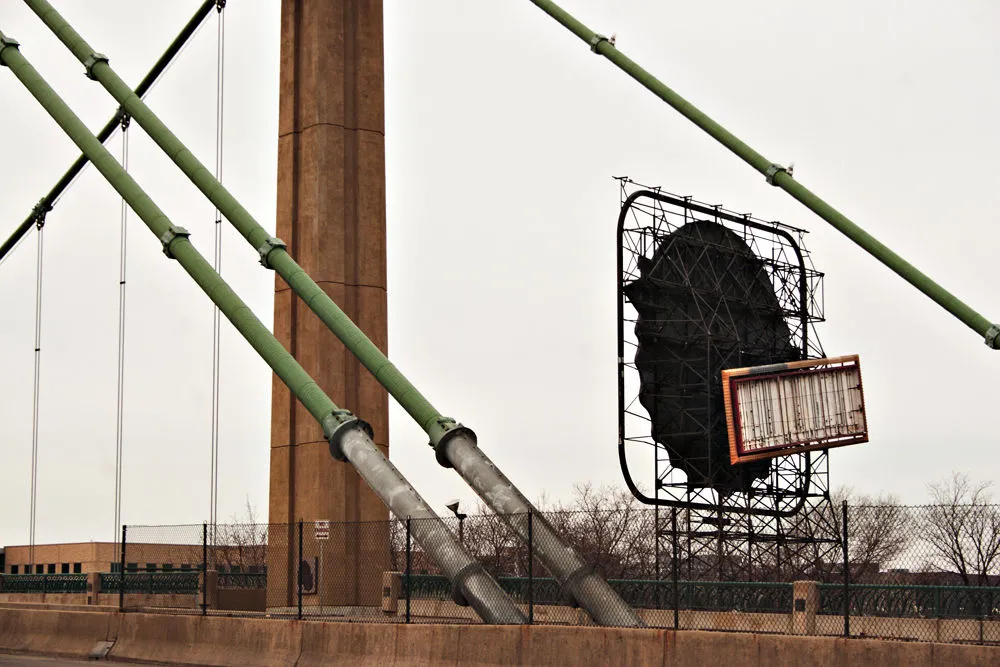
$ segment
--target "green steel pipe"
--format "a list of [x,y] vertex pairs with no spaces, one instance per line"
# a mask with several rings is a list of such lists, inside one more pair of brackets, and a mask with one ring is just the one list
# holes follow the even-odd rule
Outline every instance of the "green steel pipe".
[[536,5],[590,46],[593,51],[605,57],[654,94],[683,115],[767,178],[768,183],[781,188],[818,215],[984,338],[987,345],[993,349],[1000,349],[1000,326],[991,322],[931,279],[794,179],[785,167],[770,161],[716,122],[621,52],[605,37],[593,31],[550,0],[530,0]]
[[[24,0],[28,5],[86,67],[88,76],[99,81],[250,243],[257,248],[264,266],[275,269],[293,290],[361,362],[428,434],[440,464],[455,469],[486,503],[503,518],[522,540],[527,541],[527,516],[539,512],[478,447],[474,433],[438,412],[349,318],[288,254],[283,243],[269,234],[256,221],[114,72],[103,55],[98,54],[45,0]],[[636,627],[644,624],[637,615],[558,533],[548,522],[540,517],[536,520],[534,546],[536,555],[565,588],[574,600],[602,625]]]
[[81,150],[162,243],[165,254],[179,263],[322,426],[333,455],[352,464],[363,478],[397,517],[421,519],[414,524],[414,536],[453,583],[455,602],[471,605],[487,623],[524,624],[526,617],[477,560],[472,558],[423,499],[381,452],[370,437],[370,428],[348,411],[339,409],[188,240],[186,229],[175,226],[19,52],[16,41],[6,38],[0,31],[0,64],[8,67]]
[[[88,163],[87,157],[80,155],[52,188],[35,206],[30,214],[0,247],[0,261],[27,234],[31,226],[43,221],[47,212],[51,210],[57,200]],[[185,25],[135,89],[135,94],[142,99],[159,78],[216,5],[216,0],[205,0],[189,21]],[[96,136],[102,143],[106,141],[122,122],[122,113],[120,108]]]
[[142,101],[109,65],[106,57],[96,52],[46,0],[24,0],[27,4],[85,66],[89,77],[100,82],[125,110],[150,136],[260,254],[263,265],[275,270],[427,433],[435,446],[445,433],[456,426],[454,420],[444,418],[290,256],[281,241],[271,236],[235,198]]

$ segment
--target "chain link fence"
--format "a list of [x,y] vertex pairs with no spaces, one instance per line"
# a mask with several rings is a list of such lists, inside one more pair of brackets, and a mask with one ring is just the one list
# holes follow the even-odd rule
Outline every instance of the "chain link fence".
[[[531,553],[556,546],[538,544],[531,526],[542,518],[550,523],[651,627],[869,637],[948,642],[1000,643],[1000,506],[850,506],[844,504],[810,525],[823,534],[804,534],[795,520],[767,535],[735,527],[692,525],[682,510],[613,512],[547,512],[543,517],[482,515],[442,519],[452,536],[493,578],[530,624],[593,624],[591,617],[577,606]],[[386,522],[132,526],[124,528],[118,565],[100,576],[101,594],[117,594],[121,609],[395,623],[480,623],[480,617],[454,590],[445,572],[418,543],[419,520],[392,520]],[[78,586],[79,582],[42,582],[5,574],[0,591],[35,590],[41,585]]]

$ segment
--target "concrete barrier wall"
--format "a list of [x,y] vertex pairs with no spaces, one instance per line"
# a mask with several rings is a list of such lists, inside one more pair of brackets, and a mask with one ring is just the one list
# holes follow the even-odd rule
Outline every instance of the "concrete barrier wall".
[[0,609],[0,650],[12,652],[25,652],[67,656],[86,656],[94,649],[98,642],[107,640],[116,633],[117,612],[109,612]]
[[418,624],[372,624],[145,614],[108,611],[68,611],[0,609],[0,651],[15,651],[85,657],[101,640],[114,641],[109,658],[193,665],[237,665],[241,667],[334,664],[350,667],[373,665],[479,665],[658,665],[664,667],[700,667],[704,665],[847,667],[862,664],[908,667],[968,667],[1000,664],[1000,646],[975,646],[824,637],[693,631],[639,630],[570,626],[506,626]]

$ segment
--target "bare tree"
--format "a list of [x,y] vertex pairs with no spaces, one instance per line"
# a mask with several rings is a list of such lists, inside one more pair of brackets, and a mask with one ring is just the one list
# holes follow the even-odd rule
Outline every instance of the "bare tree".
[[922,528],[923,538],[932,553],[932,565],[956,572],[965,585],[991,585],[991,575],[1000,574],[1000,507],[994,505],[989,482],[974,482],[966,475],[954,472],[951,478],[928,486],[934,505],[928,508],[926,523]]
[[256,511],[248,497],[247,498],[242,516],[234,514],[229,524],[221,524],[216,527],[214,535],[214,543],[212,549],[215,567],[231,572],[263,572],[266,562],[268,527],[267,523],[259,523]]
[[558,532],[564,535],[579,552],[584,559],[606,578],[616,579],[633,578],[650,578],[654,570],[655,548],[654,513],[644,506],[628,491],[607,487],[596,487],[588,483],[574,486],[574,496],[570,505],[559,504],[546,514]]
[[843,487],[832,493],[833,522],[839,534],[843,535],[841,504],[846,500],[848,504],[848,555],[851,565],[853,578],[858,581],[873,577],[901,559],[913,544],[916,527],[910,508],[901,505],[897,496],[890,494],[881,494],[876,496],[857,494],[850,487]]

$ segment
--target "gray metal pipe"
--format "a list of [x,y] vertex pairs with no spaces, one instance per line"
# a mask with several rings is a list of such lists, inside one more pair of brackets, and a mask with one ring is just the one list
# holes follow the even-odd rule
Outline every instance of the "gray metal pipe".
[[583,559],[559,534],[548,521],[477,446],[474,433],[467,429],[459,429],[446,436],[441,446],[445,457],[463,477],[524,541],[528,541],[528,512],[532,514],[532,542],[535,554],[562,585],[565,591],[602,626],[641,627],[645,625],[635,612]]
[[411,523],[413,536],[439,566],[452,583],[456,601],[469,604],[488,623],[523,624],[527,618],[475,559],[470,556],[423,499],[381,452],[371,439],[370,428],[348,411],[339,409],[188,240],[188,231],[175,226],[21,54],[16,42],[0,33],[0,64],[7,66],[60,126],[162,243],[165,254],[179,263],[322,426],[333,455],[352,464],[397,517],[419,519]]
[[105,88],[260,254],[262,264],[275,270],[291,288],[427,433],[442,465],[455,468],[470,486],[522,539],[527,540],[526,515],[531,512],[537,519],[546,547],[538,552],[539,559],[580,606],[602,625],[641,627],[643,622],[597,574],[588,573],[585,561],[541,518],[539,512],[478,448],[472,431],[438,412],[430,403],[288,254],[283,243],[270,235],[122,80],[109,65],[106,57],[97,53],[46,0],[24,0],[27,4],[87,69],[88,76],[100,82]]

